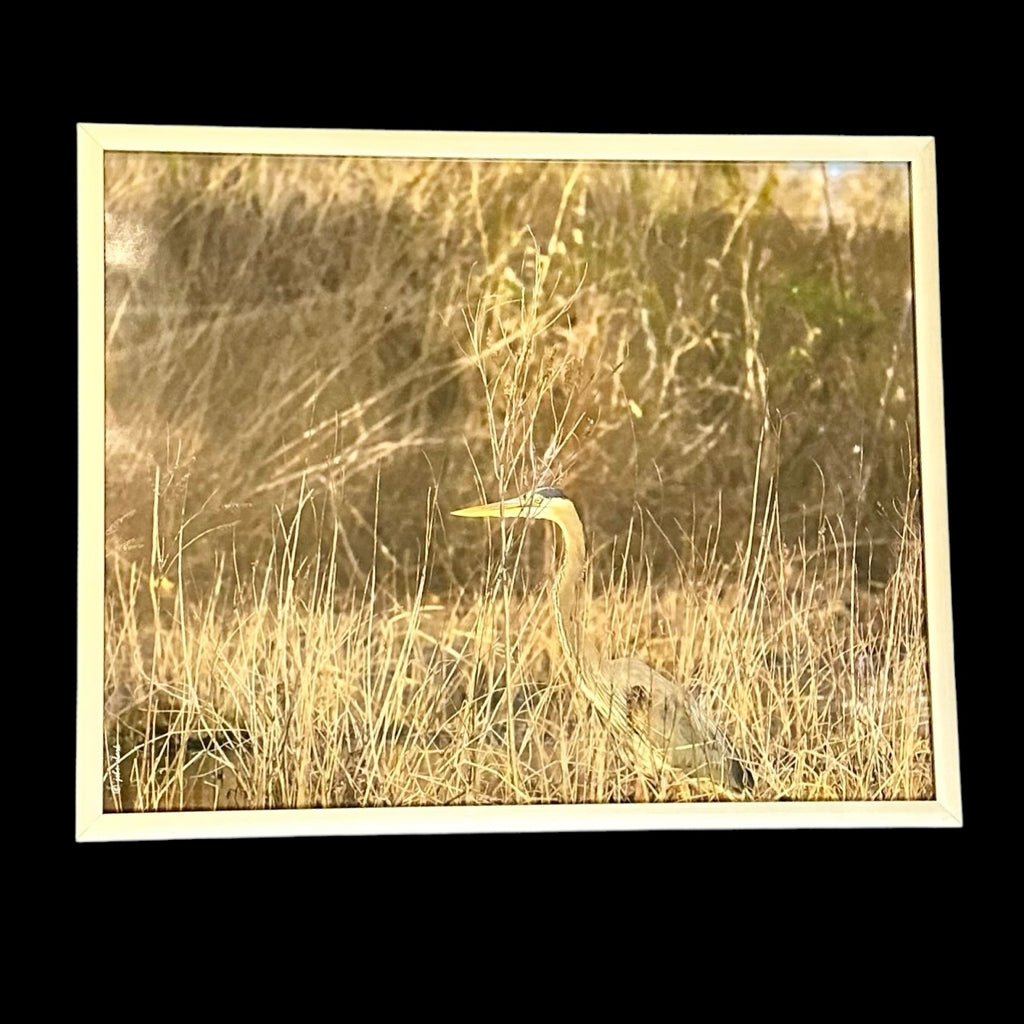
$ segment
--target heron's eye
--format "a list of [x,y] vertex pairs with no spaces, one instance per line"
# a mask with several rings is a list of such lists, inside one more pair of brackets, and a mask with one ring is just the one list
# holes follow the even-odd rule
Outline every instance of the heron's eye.
[[539,505],[543,503],[544,497],[538,494],[533,496],[533,502],[535,505]]

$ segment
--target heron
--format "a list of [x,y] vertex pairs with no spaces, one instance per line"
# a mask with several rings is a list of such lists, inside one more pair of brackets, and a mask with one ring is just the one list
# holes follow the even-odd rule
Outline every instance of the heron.
[[562,650],[579,688],[612,732],[628,740],[641,773],[655,779],[676,771],[691,780],[708,779],[728,791],[739,792],[752,785],[752,777],[734,753],[722,727],[700,705],[695,695],[635,658],[609,659],[601,656],[586,630],[586,584],[587,554],[583,526],[573,501],[558,487],[542,486],[517,497],[453,510],[452,515],[471,518],[546,520],[556,524],[562,536],[561,555],[552,583],[554,618]]

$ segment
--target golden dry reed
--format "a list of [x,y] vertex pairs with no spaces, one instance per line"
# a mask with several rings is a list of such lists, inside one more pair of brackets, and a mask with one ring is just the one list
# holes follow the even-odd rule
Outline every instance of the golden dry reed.
[[[454,363],[478,375],[477,415],[485,418],[489,452],[464,451],[474,462],[478,493],[452,494],[440,478],[403,514],[420,522],[422,540],[412,565],[378,541],[377,518],[389,504],[378,483],[374,500],[373,559],[368,572],[339,574],[339,565],[352,563],[346,514],[330,516],[329,465],[307,476],[298,444],[279,465],[275,484],[288,490],[262,557],[241,553],[223,529],[213,539],[200,528],[186,488],[172,487],[175,469],[153,472],[148,559],[108,549],[105,673],[106,808],[117,811],[631,801],[637,799],[716,799],[716,794],[639,781],[635,767],[579,695],[558,646],[547,585],[555,550],[549,526],[499,521],[485,526],[449,519],[450,508],[555,483],[573,496],[573,466],[579,452],[600,441],[598,395],[608,395],[608,367],[591,360],[571,321],[573,295],[548,280],[560,230],[558,218],[551,239],[529,245],[522,269],[467,306],[465,342]],[[720,551],[718,534],[670,533],[636,503],[627,529],[614,537],[588,536],[594,562],[589,628],[603,655],[639,657],[683,686],[698,688],[756,781],[746,800],[919,800],[933,797],[921,549],[915,465],[900,501],[892,570],[881,587],[857,583],[858,535],[822,513],[806,524],[801,542],[785,541],[773,454],[781,424],[766,412],[753,464],[746,541],[733,551]],[[670,571],[652,572],[648,551],[654,543],[671,552]],[[620,396],[635,418],[645,415],[640,401]],[[454,568],[450,553],[456,548],[474,559]],[[434,589],[435,577],[462,581]],[[203,563],[191,561],[203,541]]]

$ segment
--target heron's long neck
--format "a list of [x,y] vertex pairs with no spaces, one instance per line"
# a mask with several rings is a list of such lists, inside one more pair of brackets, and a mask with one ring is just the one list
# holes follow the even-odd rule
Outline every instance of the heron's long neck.
[[555,575],[553,593],[556,625],[562,646],[567,658],[581,672],[597,664],[598,656],[595,646],[586,635],[586,549],[582,525],[577,514],[572,510],[557,521],[563,535],[562,557]]

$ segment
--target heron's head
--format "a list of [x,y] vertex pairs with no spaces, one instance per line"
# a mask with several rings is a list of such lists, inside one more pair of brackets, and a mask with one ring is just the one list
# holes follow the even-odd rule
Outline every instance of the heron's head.
[[560,489],[552,487],[542,487],[519,496],[485,504],[472,506],[452,511],[452,515],[471,518],[544,519],[559,523],[570,510],[575,516],[575,510],[572,502]]

